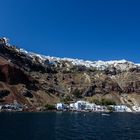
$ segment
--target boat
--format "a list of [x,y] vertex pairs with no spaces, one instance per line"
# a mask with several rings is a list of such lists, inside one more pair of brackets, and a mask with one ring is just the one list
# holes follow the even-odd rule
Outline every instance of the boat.
[[111,115],[107,113],[103,113],[100,115],[105,116],[109,116]]

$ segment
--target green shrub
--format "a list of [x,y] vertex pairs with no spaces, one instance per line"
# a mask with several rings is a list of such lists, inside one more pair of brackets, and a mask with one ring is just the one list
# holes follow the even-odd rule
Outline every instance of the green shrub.
[[55,108],[56,110],[55,105],[46,104],[45,106],[45,110],[55,110]]
[[102,100],[96,99],[94,99],[93,98],[92,103],[95,103],[97,105],[102,105],[106,106],[111,105],[115,105],[117,104],[113,101],[109,99],[100,99]]
[[102,99],[101,101],[101,105],[105,105],[106,106],[111,105],[115,105],[117,104],[113,101],[109,99]]
[[68,95],[65,96],[60,99],[61,103],[62,102],[66,104],[67,104],[71,101],[72,101],[71,97]]
[[74,97],[78,98],[82,98],[81,92],[77,89],[76,88],[72,94],[74,95]]
[[101,104],[99,100],[98,99],[94,99],[90,102],[97,104],[95,105],[100,105]]

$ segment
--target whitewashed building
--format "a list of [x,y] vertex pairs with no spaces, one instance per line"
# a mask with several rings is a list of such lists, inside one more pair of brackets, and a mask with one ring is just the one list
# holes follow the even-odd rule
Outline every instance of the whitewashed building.
[[84,110],[86,107],[86,102],[84,101],[77,101],[75,104],[75,109],[78,110]]
[[74,103],[71,103],[70,105],[70,109],[73,110],[94,110],[95,107],[96,109],[96,104],[87,102],[88,101],[78,101]]
[[0,39],[0,45],[9,45],[8,42],[10,40],[5,37],[1,38]]
[[75,103],[71,103],[69,106],[70,108],[70,110],[75,110]]
[[140,107],[138,106],[132,106],[132,109],[136,112],[140,112]]
[[125,105],[114,105],[110,107],[113,107],[116,112],[132,112],[132,110],[128,107]]
[[86,102],[86,105],[85,109],[88,110],[94,110],[95,107],[96,109],[96,104],[92,103]]
[[58,110],[62,110],[66,109],[66,105],[63,103],[57,103],[56,106],[57,111]]

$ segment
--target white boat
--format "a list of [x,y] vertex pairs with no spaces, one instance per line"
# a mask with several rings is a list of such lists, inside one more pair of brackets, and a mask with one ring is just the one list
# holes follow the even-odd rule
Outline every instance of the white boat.
[[111,115],[107,113],[103,113],[100,115],[105,116],[109,116]]

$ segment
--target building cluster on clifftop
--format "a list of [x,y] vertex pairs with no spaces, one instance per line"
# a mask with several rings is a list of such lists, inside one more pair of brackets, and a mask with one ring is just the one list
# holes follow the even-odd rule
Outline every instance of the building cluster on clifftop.
[[9,42],[8,44],[9,40],[9,39],[5,37],[1,38],[0,39],[0,45],[5,45],[9,46]]

